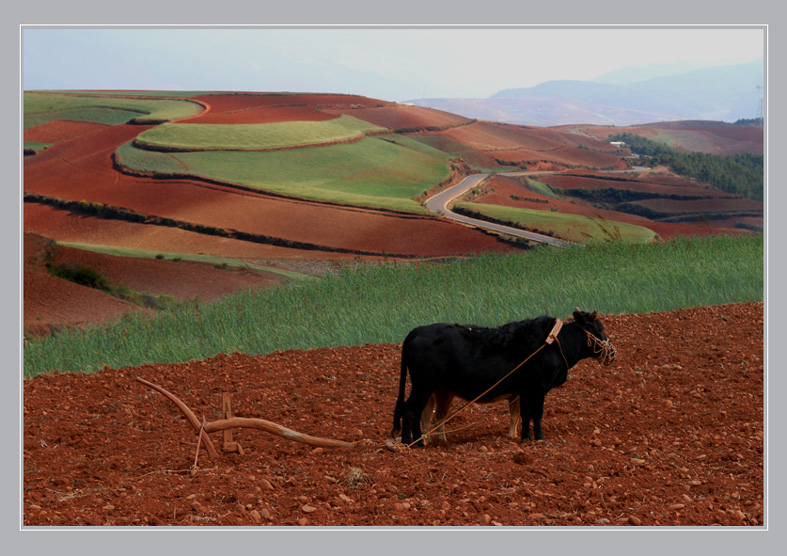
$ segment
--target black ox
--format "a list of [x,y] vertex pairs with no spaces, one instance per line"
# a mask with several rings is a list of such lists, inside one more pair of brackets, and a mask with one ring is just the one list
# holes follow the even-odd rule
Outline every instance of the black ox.
[[[574,320],[564,324],[557,335],[557,340],[547,344],[547,339],[558,319],[546,315],[493,328],[441,323],[418,327],[412,330],[403,342],[399,393],[395,408],[392,435],[395,439],[401,432],[401,441],[406,444],[416,443],[423,446],[422,427],[428,430],[434,408],[438,437],[445,439],[442,423],[455,396],[467,400],[473,400],[480,396],[476,403],[486,403],[505,400],[509,402],[511,422],[509,436],[515,437],[517,422],[521,419],[521,441],[530,440],[530,420],[533,424],[534,439],[543,440],[542,419],[545,396],[549,390],[565,383],[569,369],[582,359],[593,357],[608,365],[616,356],[615,349],[606,337],[603,326],[595,312],[587,313],[576,308],[573,314]],[[412,385],[409,398],[404,401],[406,377],[409,370]]]

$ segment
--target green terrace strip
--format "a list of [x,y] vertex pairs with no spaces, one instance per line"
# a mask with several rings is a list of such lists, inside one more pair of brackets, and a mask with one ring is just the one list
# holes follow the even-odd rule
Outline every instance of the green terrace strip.
[[44,123],[57,120],[82,121],[112,125],[117,125],[130,122],[141,124],[153,124],[195,116],[201,113],[205,107],[195,102],[184,100],[149,98],[128,98],[83,91],[78,93],[67,94],[46,92],[24,92],[24,129]]
[[25,154],[33,154],[36,152],[44,150],[49,147],[52,143],[29,142],[25,140],[24,145]]
[[229,267],[254,270],[280,276],[295,281],[314,279],[313,276],[264,265],[255,264],[240,260],[224,257],[202,254],[178,253],[145,250],[119,246],[113,246],[66,242],[59,242],[59,245],[116,256],[127,257],[166,260],[189,261]]
[[343,115],[335,119],[323,121],[295,121],[257,124],[163,124],[140,134],[134,142],[142,148],[172,151],[225,150],[234,151],[257,150],[272,150],[347,142],[360,139],[369,133],[381,133],[387,130],[348,116]]
[[530,190],[543,195],[556,199],[561,199],[560,195],[553,191],[551,187],[545,183],[532,178],[525,178],[523,182]]
[[159,91],[123,90],[46,90],[47,93],[66,95],[98,95],[108,97],[158,98],[189,98],[197,96],[204,96],[216,94],[223,95],[227,93],[221,92],[199,91]]
[[571,242],[584,243],[599,241],[621,241],[629,243],[639,243],[653,241],[657,235],[651,230],[641,226],[579,215],[478,203],[460,203],[453,207],[455,212],[477,218],[557,237]]
[[[237,351],[258,355],[279,350],[401,342],[412,327],[433,322],[453,322],[492,326],[548,313],[562,318],[570,316],[575,306],[608,314],[645,313],[691,307],[763,300],[764,253],[762,233],[733,237],[681,238],[649,244],[602,243],[558,249],[545,246],[523,253],[500,255],[485,254],[444,263],[386,264],[345,271],[339,275],[231,295],[211,303],[191,303],[164,309],[154,317],[140,312],[128,314],[116,321],[84,330],[74,328],[50,337],[31,339],[24,349],[24,377],[53,372],[99,372],[106,364],[114,368],[133,367],[148,363],[176,363]],[[616,330],[607,330],[614,343]]]
[[248,151],[211,151],[160,153],[140,150],[130,143],[122,146],[116,151],[116,159],[119,165],[132,172],[150,173],[159,177],[186,175],[249,187],[288,196],[342,204],[428,214],[428,210],[413,199],[450,177],[450,160],[447,154],[404,137],[396,135],[382,135],[374,137],[367,137],[356,143],[340,144],[314,148],[262,152]]
[[108,294],[130,302],[140,306],[155,309],[162,309],[175,302],[173,297],[166,295],[159,295],[135,291],[122,284],[114,284],[91,267],[69,263],[54,264],[50,262],[46,264],[48,271],[54,276],[88,287],[102,291]]

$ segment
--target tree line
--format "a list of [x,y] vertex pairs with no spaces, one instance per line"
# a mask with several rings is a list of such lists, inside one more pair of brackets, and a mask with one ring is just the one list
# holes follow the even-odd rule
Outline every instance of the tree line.
[[629,133],[610,136],[609,141],[623,141],[632,152],[644,157],[641,163],[656,166],[661,165],[668,166],[674,173],[713,185],[724,191],[749,199],[764,200],[764,168],[763,155],[744,153],[729,155],[717,155],[697,152],[687,153],[649,139]]

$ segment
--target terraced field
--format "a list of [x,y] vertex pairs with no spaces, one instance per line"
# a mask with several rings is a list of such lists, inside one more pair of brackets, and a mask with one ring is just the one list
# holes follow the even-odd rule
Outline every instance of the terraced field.
[[134,141],[136,146],[143,149],[169,152],[190,151],[265,151],[326,145],[358,141],[367,134],[386,132],[384,128],[377,127],[348,116],[341,116],[335,119],[314,122],[304,121],[279,122],[256,124],[220,124],[206,125],[182,123],[163,124],[142,133]]
[[[61,242],[142,250],[152,256],[160,252],[231,258],[253,264],[285,267],[302,266],[304,261],[333,262],[452,257],[487,251],[511,251],[524,247],[477,229],[461,226],[431,215],[421,204],[425,198],[475,171],[543,170],[551,172],[537,178],[547,189],[536,190],[526,182],[499,176],[464,201],[479,204],[471,209],[489,214],[515,210],[518,226],[537,229],[546,216],[562,224],[549,228],[552,234],[576,241],[610,238],[608,225],[638,242],[680,234],[741,233],[763,226],[761,203],[735,200],[706,185],[653,170],[613,175],[631,164],[600,134],[592,138],[588,128],[540,128],[476,121],[444,112],[350,95],[265,93],[257,94],[74,91],[58,93],[32,92],[25,96],[25,141],[31,155],[25,158],[25,229]],[[593,219],[590,227],[576,224]],[[720,127],[712,137],[724,136]]]

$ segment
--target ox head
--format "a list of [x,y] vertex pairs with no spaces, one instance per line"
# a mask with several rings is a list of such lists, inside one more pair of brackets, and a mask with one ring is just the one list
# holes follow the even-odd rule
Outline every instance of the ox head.
[[594,357],[599,360],[601,364],[608,365],[616,358],[616,350],[605,334],[603,325],[597,317],[596,310],[591,313],[582,311],[576,306],[573,315],[574,319],[586,333],[588,340],[588,346],[592,351]]

